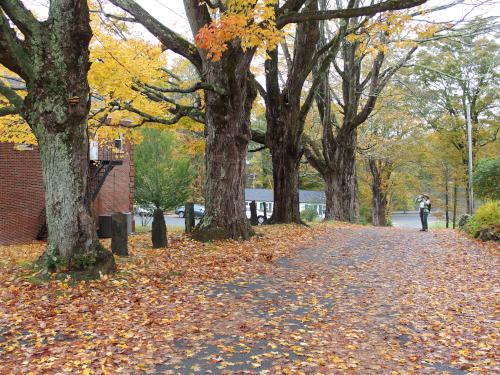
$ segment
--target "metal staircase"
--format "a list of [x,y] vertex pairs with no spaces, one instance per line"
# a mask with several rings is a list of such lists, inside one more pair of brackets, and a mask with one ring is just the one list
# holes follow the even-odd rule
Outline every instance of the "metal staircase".
[[[109,148],[100,148],[98,160],[90,160],[89,179],[88,183],[89,191],[88,195],[91,199],[91,202],[94,202],[104,183],[107,177],[116,165],[123,165],[123,153],[116,153],[113,149],[108,147]],[[44,207],[39,216],[39,221],[41,224],[36,239],[39,240],[45,240],[48,236],[48,228],[46,218],[46,207]]]

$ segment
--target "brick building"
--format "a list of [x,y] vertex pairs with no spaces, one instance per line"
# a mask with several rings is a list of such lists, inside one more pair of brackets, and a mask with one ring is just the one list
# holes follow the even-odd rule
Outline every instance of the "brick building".
[[[42,172],[39,152],[36,147],[20,147],[10,143],[0,143],[0,245],[29,242],[43,234],[45,222],[44,207],[44,192]],[[112,153],[104,152],[100,149],[91,151],[91,163],[90,174],[92,178],[91,185],[94,192],[93,205],[96,216],[107,215],[115,211],[126,212],[132,212],[133,208],[134,188],[133,145],[125,146],[120,158],[110,157]]]

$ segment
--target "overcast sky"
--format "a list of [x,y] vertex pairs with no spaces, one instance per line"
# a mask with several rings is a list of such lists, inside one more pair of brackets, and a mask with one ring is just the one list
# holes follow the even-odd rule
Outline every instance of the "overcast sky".
[[[192,35],[186,19],[182,0],[136,0],[141,5],[160,21],[188,39],[192,39]],[[466,0],[463,4],[455,6],[450,9],[436,13],[433,17],[438,20],[446,22],[460,19],[465,16],[469,17],[481,15],[486,16],[495,16],[500,17],[500,1],[490,0]],[[38,14],[45,14],[49,0],[23,0],[32,9],[36,9]],[[430,0],[426,5],[430,7],[449,3],[455,0]],[[141,33],[147,34],[147,31],[141,28]],[[485,4],[480,6],[474,4]]]
[[[184,35],[191,40],[192,37],[189,26],[187,23],[182,0],[137,0],[143,7],[149,11],[160,21],[173,29],[180,34]],[[468,0],[463,4],[455,6],[450,9],[436,13],[434,17],[440,21],[446,22],[479,15],[488,16],[496,16],[500,17],[500,1],[494,1]],[[432,7],[450,3],[453,0],[430,0],[427,6]],[[483,3],[481,7],[474,4]]]

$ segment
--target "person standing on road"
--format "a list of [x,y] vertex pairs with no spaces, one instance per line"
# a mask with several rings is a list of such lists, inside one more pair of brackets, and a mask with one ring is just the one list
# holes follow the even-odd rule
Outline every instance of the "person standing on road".
[[424,194],[420,194],[416,199],[416,201],[419,205],[419,211],[422,227],[423,228],[419,231],[428,231],[428,216],[430,212],[431,208],[431,202],[428,195]]

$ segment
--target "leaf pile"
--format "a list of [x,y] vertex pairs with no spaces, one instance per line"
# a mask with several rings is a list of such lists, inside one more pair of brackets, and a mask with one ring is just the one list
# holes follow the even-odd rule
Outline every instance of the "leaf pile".
[[205,293],[212,285],[232,280],[236,276],[245,273],[250,275],[270,273],[276,259],[290,254],[322,232],[323,228],[312,229],[295,226],[274,226],[258,230],[258,235],[247,242],[226,241],[203,244],[182,236],[172,239],[168,249],[152,250],[149,235],[136,235],[129,238],[130,257],[118,259],[119,272],[114,277],[91,282],[53,281],[37,285],[32,282],[30,263],[42,253],[44,244],[36,244],[0,247],[0,373],[68,373],[101,374],[138,372],[151,369],[168,358],[174,341],[199,329],[189,321],[206,302]]

